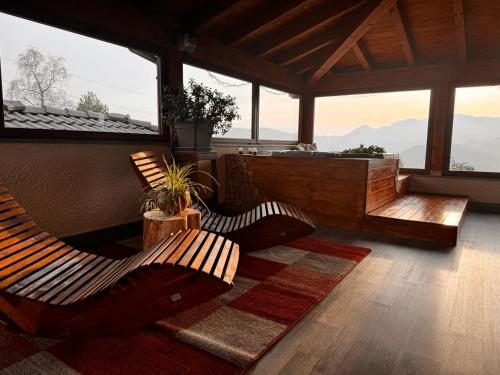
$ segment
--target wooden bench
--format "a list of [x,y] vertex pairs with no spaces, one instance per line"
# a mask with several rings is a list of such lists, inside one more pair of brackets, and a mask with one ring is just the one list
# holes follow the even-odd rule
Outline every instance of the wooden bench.
[[[310,234],[316,230],[315,226],[307,216],[297,208],[289,204],[280,202],[265,202],[247,212],[233,216],[226,216],[213,212],[209,212],[201,203],[195,206],[202,214],[202,229],[221,234],[239,244],[242,251],[251,251],[285,243]],[[140,181],[144,191],[149,191],[163,178],[164,164],[160,155],[151,151],[146,151],[133,154],[128,157]]]
[[239,245],[219,235],[205,231],[193,230],[180,231],[172,234],[154,246],[128,258],[116,260],[77,250],[41,229],[5,188],[0,185],[0,310],[21,328],[32,334],[56,337],[70,335],[120,331],[151,322],[208,300],[230,289],[239,258]]

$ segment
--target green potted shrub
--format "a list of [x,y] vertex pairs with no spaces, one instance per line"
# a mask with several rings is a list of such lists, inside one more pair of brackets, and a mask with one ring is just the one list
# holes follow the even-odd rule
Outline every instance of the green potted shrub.
[[[180,166],[173,160],[167,163],[164,156],[163,158],[166,167],[163,173],[163,177],[145,196],[142,211],[160,210],[166,216],[175,216],[181,214],[187,208],[191,206],[193,198],[195,199],[206,207],[205,202],[200,198],[200,193],[204,191],[212,191],[209,187],[194,181],[189,177],[195,172],[192,164]],[[217,182],[210,174],[203,171],[197,171],[197,173],[202,173],[208,175],[217,183]]]
[[213,134],[222,135],[227,133],[232,126],[233,121],[240,118],[235,98],[190,80],[187,87],[164,88],[162,115],[163,120],[170,128],[175,139],[175,147],[180,151],[209,151]]

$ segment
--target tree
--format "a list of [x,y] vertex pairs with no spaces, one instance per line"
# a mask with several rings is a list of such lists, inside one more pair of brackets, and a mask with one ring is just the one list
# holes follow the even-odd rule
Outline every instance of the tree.
[[29,47],[24,53],[18,55],[16,62],[19,78],[10,82],[8,90],[8,95],[10,99],[17,100],[27,103],[33,106],[48,106],[57,107],[72,106],[63,87],[66,86],[69,74],[64,64],[64,58],[48,54],[44,55],[41,51],[33,47]]
[[108,106],[101,101],[94,92],[88,91],[87,93],[83,94],[80,98],[77,106],[77,110],[88,111],[95,111],[93,112],[108,114],[109,110]]

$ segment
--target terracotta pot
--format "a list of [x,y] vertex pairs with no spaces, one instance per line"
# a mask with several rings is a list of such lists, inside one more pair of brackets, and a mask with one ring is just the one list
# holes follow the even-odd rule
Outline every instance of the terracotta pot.
[[166,192],[159,191],[155,198],[155,202],[158,207],[164,214],[173,216],[181,214],[184,210],[190,206],[192,202],[191,197],[189,192],[187,192],[176,199],[172,199],[168,198]]

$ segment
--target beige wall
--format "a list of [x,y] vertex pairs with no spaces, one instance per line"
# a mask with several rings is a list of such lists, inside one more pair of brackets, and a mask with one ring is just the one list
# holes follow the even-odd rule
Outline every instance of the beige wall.
[[139,182],[128,160],[128,154],[145,150],[153,150],[169,154],[168,147],[159,144],[85,143],[13,143],[0,142],[0,181],[34,217],[35,221],[47,231],[59,237],[73,235],[132,222],[139,220],[142,192]]
[[500,180],[452,177],[432,176],[426,176],[412,175],[410,182],[410,191],[420,193],[426,193],[447,194],[468,196],[471,202],[495,204],[500,204]]

